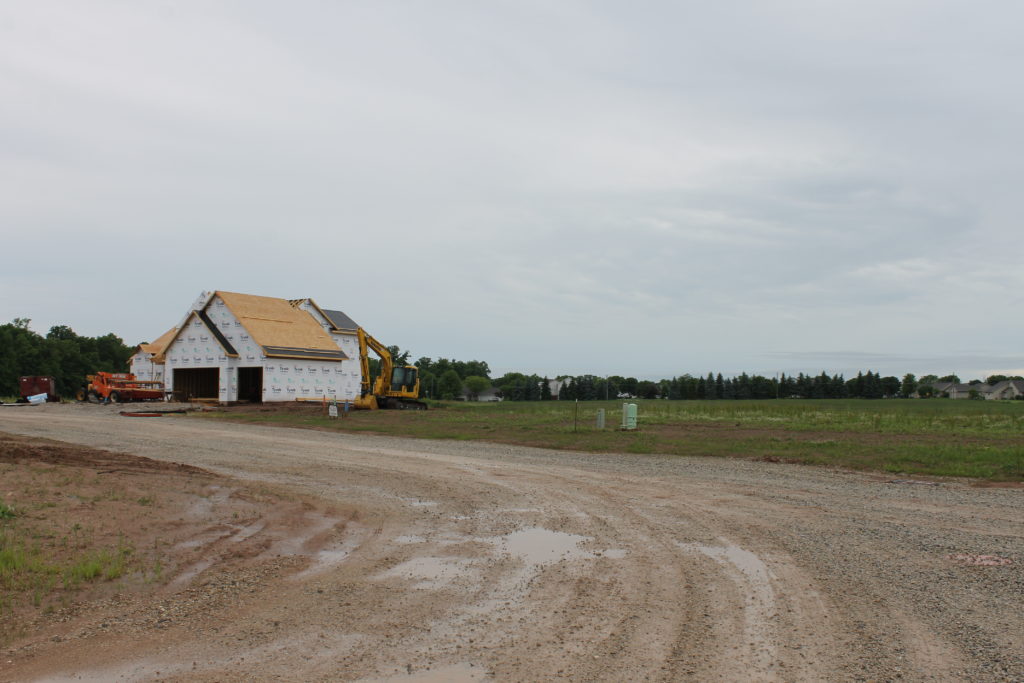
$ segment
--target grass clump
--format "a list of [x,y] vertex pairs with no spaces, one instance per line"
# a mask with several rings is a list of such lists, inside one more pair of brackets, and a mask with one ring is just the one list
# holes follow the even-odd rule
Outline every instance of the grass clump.
[[0,529],[0,614],[11,609],[19,602],[29,601],[35,607],[41,607],[47,597],[53,597],[58,588],[68,591],[76,591],[89,584],[120,579],[134,570],[134,547],[122,537],[115,548],[97,548],[86,538],[79,536],[80,527],[72,529],[70,544],[66,535],[60,542],[47,543],[47,539],[30,529]]

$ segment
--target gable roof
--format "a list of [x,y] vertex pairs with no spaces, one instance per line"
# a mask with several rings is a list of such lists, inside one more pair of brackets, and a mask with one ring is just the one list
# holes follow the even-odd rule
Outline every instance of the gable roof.
[[309,313],[295,308],[288,300],[276,298],[221,291],[217,290],[210,299],[210,303],[219,297],[250,334],[253,340],[262,347],[267,356],[330,360],[346,360],[346,356],[328,334]]
[[163,355],[166,349],[175,338],[180,328],[178,327],[173,327],[149,344],[140,344],[138,349],[142,351],[154,354],[153,362],[160,363],[164,362]]
[[[213,336],[228,356],[234,357],[238,357],[239,354],[205,312],[201,310],[193,310],[188,315],[180,328],[175,329],[175,338],[177,338],[177,333],[183,331],[195,317],[199,319],[202,323]],[[169,342],[164,350],[171,345]],[[161,362],[164,360],[161,355]]]
[[1003,380],[990,387],[990,393],[1001,393],[1010,388],[1012,388],[1019,394],[1024,394],[1024,380]]

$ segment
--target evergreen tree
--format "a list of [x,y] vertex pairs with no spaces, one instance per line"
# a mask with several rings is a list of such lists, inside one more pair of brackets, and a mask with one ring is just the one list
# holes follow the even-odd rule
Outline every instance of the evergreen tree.
[[890,376],[880,378],[880,382],[883,396],[887,398],[897,397],[900,393],[901,387],[901,381],[896,377]]
[[572,377],[565,377],[562,387],[559,393],[559,400],[574,400],[578,398],[574,381]]
[[735,400],[736,398],[735,386],[733,381],[730,377],[729,379],[724,379],[723,386],[722,399]]
[[745,372],[734,380],[736,398],[740,400],[744,400],[752,398],[752,392],[750,378]]
[[842,374],[836,374],[831,379],[831,398],[848,398],[848,393],[847,386]]
[[879,374],[868,371],[863,379],[863,389],[862,398],[877,399],[882,398],[883,392]]
[[658,385],[652,381],[646,380],[638,382],[638,396],[641,398],[652,399],[657,397],[658,389]]
[[682,399],[682,392],[680,380],[678,377],[673,377],[669,384],[668,397],[671,400],[678,400]]
[[805,375],[801,371],[798,375],[795,388],[795,394],[801,398],[808,398],[811,394],[811,379]]

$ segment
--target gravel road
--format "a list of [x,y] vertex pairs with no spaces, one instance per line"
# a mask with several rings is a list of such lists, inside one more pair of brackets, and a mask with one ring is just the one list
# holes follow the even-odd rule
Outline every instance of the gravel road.
[[[162,607],[176,616],[159,633],[97,634],[53,645],[32,671],[46,680],[212,680],[535,681],[552,679],[630,681],[1024,681],[1024,489],[973,486],[964,481],[910,482],[891,476],[727,459],[569,453],[473,442],[427,441],[232,424],[192,417],[125,419],[103,406],[49,405],[0,411],[0,431],[43,437],[194,465],[344,512],[317,529],[325,542],[302,564],[280,558],[223,582],[202,572],[171,584]],[[220,601],[205,611],[196,596],[216,591]]]

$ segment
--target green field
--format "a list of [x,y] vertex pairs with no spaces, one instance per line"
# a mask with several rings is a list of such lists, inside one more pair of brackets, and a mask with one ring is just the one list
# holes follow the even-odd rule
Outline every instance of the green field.
[[[478,440],[581,451],[740,457],[778,462],[797,462],[895,473],[970,477],[996,481],[1024,481],[1024,401],[913,400],[850,400],[708,401],[635,401],[639,406],[639,429],[635,432],[619,431],[622,402],[436,403],[427,411],[360,411],[338,419],[326,418],[319,404],[281,409],[270,406],[255,406],[203,413],[211,418],[353,432],[366,432],[424,438]],[[605,430],[595,428],[596,410],[603,408],[607,414]]]

